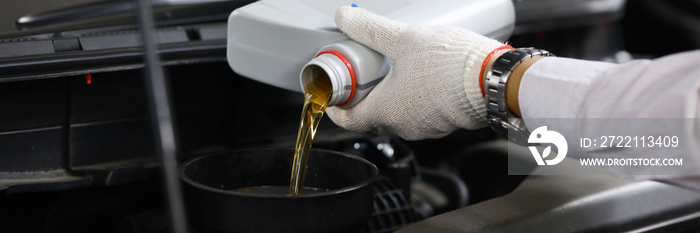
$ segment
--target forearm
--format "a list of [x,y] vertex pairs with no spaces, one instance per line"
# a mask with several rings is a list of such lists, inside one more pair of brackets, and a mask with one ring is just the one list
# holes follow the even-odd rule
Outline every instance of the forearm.
[[698,87],[700,83],[700,69],[697,65],[700,60],[700,51],[690,53],[673,55],[655,60],[638,60],[623,64],[615,64],[564,58],[548,58],[537,63],[527,69],[518,88],[519,94],[517,98],[523,118],[686,118],[697,118]]
[[[602,117],[617,118],[623,117],[670,118],[695,118],[699,117],[694,104],[687,101],[697,100],[698,72],[697,64],[700,60],[700,51],[681,53],[653,61],[641,60],[621,65],[609,63],[563,58],[536,57],[525,61],[514,69],[506,84],[506,101],[511,112],[525,118],[564,118],[581,117],[598,118]],[[488,60],[484,70],[489,70],[495,60],[508,50],[495,52]],[[683,94],[669,97],[678,99],[677,101],[667,98],[657,98],[658,95],[672,96],[674,92]],[[536,63],[544,59],[550,59],[531,69]],[[480,77],[485,80],[487,71]],[[619,106],[623,104],[634,104],[631,106]],[[676,103],[669,105],[665,101]],[[666,110],[659,112],[659,107]],[[483,89],[487,81],[483,81]]]
[[[515,67],[526,69],[522,74],[514,71],[509,78],[506,87],[506,93],[517,92],[514,96],[508,93],[506,101],[512,112],[520,111],[528,128],[533,129],[543,126],[559,130],[568,139],[575,139],[587,132],[596,132],[611,129],[602,125],[575,125],[576,120],[560,120],[569,118],[576,119],[608,119],[607,122],[629,123],[634,122],[646,122],[629,128],[634,135],[676,135],[684,142],[683,149],[684,169],[676,169],[674,175],[693,174],[684,171],[695,169],[700,163],[698,155],[698,147],[700,127],[698,101],[700,93],[700,69],[696,66],[700,58],[700,50],[691,53],[679,54],[651,61],[636,61],[620,65],[615,64],[563,58],[544,58],[529,66]],[[629,155],[629,149],[621,150],[617,148],[592,148],[570,147],[572,156],[581,157],[622,158]],[[612,169],[616,174],[655,174],[641,171],[639,167],[620,167]],[[657,156],[662,155],[646,149],[641,149],[632,154],[639,156]],[[690,118],[652,121],[661,118]],[[511,83],[512,80],[523,80],[520,84]],[[623,120],[633,118],[644,120]],[[515,100],[518,105],[512,104]]]

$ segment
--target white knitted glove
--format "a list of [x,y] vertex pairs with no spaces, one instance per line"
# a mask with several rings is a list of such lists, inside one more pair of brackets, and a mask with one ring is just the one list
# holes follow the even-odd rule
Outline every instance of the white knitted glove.
[[489,53],[504,44],[462,28],[447,26],[433,26],[411,25],[387,19],[360,8],[342,7],[336,14],[336,22],[340,30],[352,39],[371,48],[384,55],[391,61],[391,69],[387,76],[378,84],[366,98],[352,108],[342,109],[335,107],[328,108],[327,112],[333,122],[344,128],[354,131],[373,131],[397,135],[405,139],[412,140],[443,137],[458,128],[473,129],[487,126],[485,102],[479,86],[479,75],[482,63]]

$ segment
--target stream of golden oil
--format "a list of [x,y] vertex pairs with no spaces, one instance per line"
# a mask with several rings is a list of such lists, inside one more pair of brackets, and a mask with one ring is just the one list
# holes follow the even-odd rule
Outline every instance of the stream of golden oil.
[[317,128],[332,98],[332,85],[327,77],[314,78],[315,81],[310,83],[306,86],[304,94],[305,100],[302,112],[296,141],[289,192],[290,194],[295,195],[301,194],[304,188],[305,175],[311,147]]

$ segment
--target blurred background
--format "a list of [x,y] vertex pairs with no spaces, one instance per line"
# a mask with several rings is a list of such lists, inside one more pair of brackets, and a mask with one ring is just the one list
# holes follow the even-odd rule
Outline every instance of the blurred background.
[[[134,11],[135,1],[35,0],[4,0],[0,5],[0,232],[169,232],[165,205],[144,81],[140,34]],[[369,159],[380,168],[382,176],[375,190],[375,213],[362,232],[420,232],[431,227],[453,224],[462,231],[499,230],[521,230],[546,221],[551,228],[531,228],[540,231],[628,231],[632,230],[693,231],[700,229],[700,194],[657,182],[636,182],[610,176],[590,177],[507,176],[506,142],[488,129],[456,132],[442,139],[406,141],[390,136],[346,132],[325,118],[313,147],[346,152]],[[154,1],[159,49],[169,83],[177,133],[180,162],[199,155],[250,147],[290,147],[294,144],[303,97],[299,94],[237,76],[226,63],[226,20],[232,10],[255,1],[245,0],[215,1]],[[621,63],[636,59],[650,59],[700,47],[700,1],[622,0],[515,0],[516,28],[508,42],[515,47],[536,47],[549,50],[558,56]],[[430,218],[434,221],[417,223],[420,228],[406,226]],[[573,218],[587,221],[565,221]]]

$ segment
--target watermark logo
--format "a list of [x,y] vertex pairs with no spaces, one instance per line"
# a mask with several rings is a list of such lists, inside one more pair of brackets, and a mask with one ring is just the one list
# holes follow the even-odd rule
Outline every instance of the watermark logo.
[[547,160],[546,158],[551,154],[551,146],[547,146],[542,152],[541,155],[535,146],[529,146],[529,148],[538,165],[555,165],[561,162],[565,157],[568,151],[568,145],[564,137],[559,132],[547,130],[547,126],[541,126],[533,131],[530,135],[528,139],[528,143],[538,143],[542,144],[547,143],[552,144],[557,147],[558,151],[556,157]]

